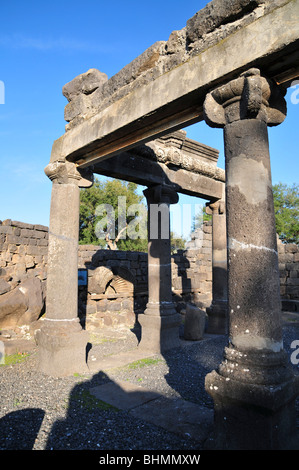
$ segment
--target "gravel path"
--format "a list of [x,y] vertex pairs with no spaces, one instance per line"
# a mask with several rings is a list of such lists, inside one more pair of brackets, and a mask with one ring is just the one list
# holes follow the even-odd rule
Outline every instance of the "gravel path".
[[[0,366],[0,384],[1,400],[0,423],[0,450],[13,449],[31,449],[38,450],[53,449],[76,450],[197,450],[201,448],[200,443],[186,437],[182,437],[145,421],[134,418],[127,412],[114,409],[96,400],[89,392],[90,388],[115,380],[126,380],[151,390],[160,392],[169,397],[179,397],[209,408],[213,407],[212,401],[204,389],[204,376],[220,363],[226,338],[214,336],[199,342],[192,343],[183,341],[181,349],[174,349],[166,354],[153,356],[150,361],[89,375],[58,378],[49,377],[39,372],[36,363],[36,351],[29,355],[23,362],[9,366]],[[90,353],[90,360],[135,348],[139,342],[133,333],[124,332],[120,337],[95,338]],[[299,325],[291,325],[284,328],[285,348],[291,354],[290,348],[292,341],[299,338]],[[299,366],[292,366],[297,370]]]

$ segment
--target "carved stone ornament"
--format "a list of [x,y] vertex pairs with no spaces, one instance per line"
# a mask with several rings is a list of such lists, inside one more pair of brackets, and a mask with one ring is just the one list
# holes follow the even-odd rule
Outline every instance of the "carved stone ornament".
[[269,126],[274,126],[282,123],[286,115],[286,103],[284,98],[285,92],[278,87],[274,82],[260,75],[259,69],[253,68],[241,74],[237,79],[231,81],[226,84],[215,89],[207,95],[204,104],[204,115],[206,123],[212,127],[224,127],[225,125],[235,121],[247,119],[256,119],[263,120]]
[[217,179],[223,181],[225,180],[225,173],[223,169],[219,168],[215,165],[213,165],[201,160],[185,154],[181,151],[176,148],[172,147],[167,147],[163,148],[158,145],[154,142],[150,142],[146,146],[152,149],[158,162],[166,164],[168,166],[173,166],[181,168],[186,170],[205,175],[209,177]]
[[84,188],[92,186],[93,182],[93,171],[86,169],[77,169],[75,164],[64,160],[62,161],[57,160],[48,164],[45,169],[45,173],[54,184],[78,184],[78,186]]
[[222,200],[218,200],[212,203],[206,203],[206,213],[210,215],[214,214],[218,214],[221,215],[225,213],[225,202]]

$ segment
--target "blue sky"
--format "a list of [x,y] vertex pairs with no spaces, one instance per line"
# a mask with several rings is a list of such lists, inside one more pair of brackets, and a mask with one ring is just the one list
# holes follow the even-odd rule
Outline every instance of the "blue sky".
[[[206,5],[207,1],[191,0],[184,2],[173,0],[142,2],[135,0],[109,2],[105,0],[67,1],[62,0],[46,2],[15,0],[1,4],[0,58],[0,79],[5,85],[5,103],[0,105],[0,156],[1,162],[0,185],[0,221],[8,218],[25,222],[48,225],[51,190],[51,184],[43,171],[49,160],[53,141],[64,133],[64,108],[67,102],[62,93],[62,86],[75,77],[91,68],[97,68],[111,77],[156,41],[167,40],[171,32],[184,27],[188,19]],[[288,116],[282,125],[269,129],[271,162],[273,183],[281,182],[291,184],[298,181],[298,125],[296,121],[299,105],[291,103],[291,95],[294,90],[290,89],[287,96]],[[203,122],[187,128],[187,136],[220,150],[219,167],[224,167],[222,130],[211,129]],[[180,203],[185,204],[197,202],[192,198],[181,196]],[[184,236],[190,230],[184,227]]]

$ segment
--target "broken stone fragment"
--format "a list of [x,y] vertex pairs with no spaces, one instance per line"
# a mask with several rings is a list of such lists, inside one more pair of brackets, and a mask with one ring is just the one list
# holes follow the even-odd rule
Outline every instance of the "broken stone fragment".
[[11,286],[5,279],[1,278],[0,281],[0,295],[4,294],[10,290],[11,288]]
[[30,278],[23,282],[17,287],[9,292],[4,293],[0,298],[0,328],[13,328],[25,324],[29,324],[37,320],[42,312],[44,304],[44,301],[41,281],[37,278]]
[[76,118],[77,117],[84,114],[88,111],[88,109],[86,101],[86,96],[82,94],[77,94],[79,95],[74,95],[71,100],[65,107],[64,113],[64,117],[65,121],[69,122]]
[[15,289],[2,295],[0,301],[0,328],[12,328],[17,325],[19,320],[22,316],[27,310],[28,306],[27,299],[23,293],[21,292],[19,288]]
[[163,48],[165,47],[165,41],[157,41],[140,55],[131,62],[124,67],[116,74],[110,78],[105,88],[105,93],[104,97],[109,96],[115,92],[119,89],[129,84],[143,73],[151,69],[155,66],[158,61]]
[[174,54],[181,51],[185,49],[186,41],[186,28],[181,29],[183,30],[174,31],[170,34],[169,38],[165,46],[167,54]]
[[103,73],[96,69],[89,69],[88,71],[76,77],[72,80],[63,86],[62,93],[66,97],[68,101],[72,101],[77,95],[82,94],[86,95],[90,94],[103,85],[108,79],[107,74]]
[[22,320],[23,324],[29,324],[38,319],[42,311],[44,306],[44,302],[42,284],[39,278],[35,277],[33,278],[29,278],[20,284],[20,289],[24,294],[27,298],[28,308],[25,315],[23,315]]
[[111,268],[109,267],[104,266],[101,266],[89,272],[88,283],[88,291],[91,293],[99,294],[103,294],[105,291],[108,283],[112,280],[113,276],[113,272]]

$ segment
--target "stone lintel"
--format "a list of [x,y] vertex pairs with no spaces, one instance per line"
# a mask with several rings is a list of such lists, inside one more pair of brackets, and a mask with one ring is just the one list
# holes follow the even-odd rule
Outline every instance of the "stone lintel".
[[[202,106],[207,91],[226,82],[248,68],[255,66],[261,67],[269,78],[286,73],[298,59],[298,49],[295,44],[299,42],[298,31],[298,10],[299,0],[290,0],[260,17],[253,22],[229,35],[223,40],[208,48],[144,86],[137,88],[98,113],[70,130],[54,143],[50,160],[56,160],[59,156],[77,162],[82,166],[87,166],[140,144],[150,141],[172,130],[178,129],[203,119]],[[284,60],[279,60],[282,56]]]
[[125,152],[110,158],[95,165],[93,171],[97,174],[118,178],[134,182],[141,185],[146,186],[150,184],[161,184],[165,183],[173,186],[177,192],[193,196],[201,197],[212,200],[220,199],[222,196],[222,190],[225,178],[225,171],[217,167],[210,165],[202,165],[202,173],[186,169],[179,166],[169,166],[162,162],[153,160],[144,156],[130,152]]
[[[184,157],[187,158],[192,159],[191,163],[195,160],[199,159],[211,165],[216,166],[219,155],[219,151],[213,148],[199,142],[195,140],[191,139],[186,136],[186,131],[182,130],[174,132],[162,136],[155,141],[156,145],[162,147],[171,147],[176,148],[181,151],[181,156],[182,156],[180,164],[184,166]],[[134,150],[138,152],[139,148],[138,147]],[[151,148],[151,142],[147,145]]]

